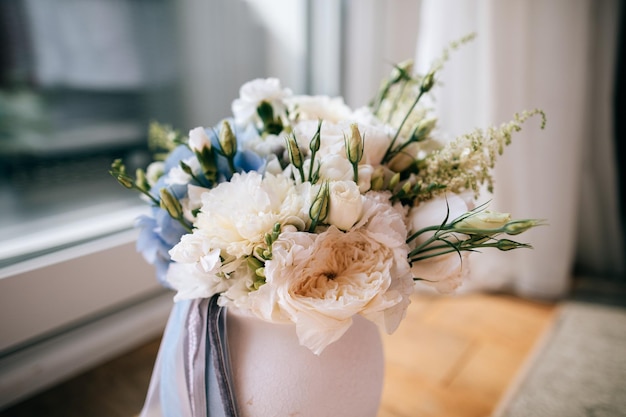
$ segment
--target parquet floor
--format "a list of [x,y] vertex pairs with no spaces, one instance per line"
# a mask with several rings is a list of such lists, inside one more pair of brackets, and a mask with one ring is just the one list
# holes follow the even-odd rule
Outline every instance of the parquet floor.
[[409,309],[405,320],[393,335],[383,337],[386,359],[386,372],[380,417],[483,417],[491,414],[539,338],[548,328],[554,316],[555,305],[539,303],[508,296],[497,295],[468,295],[452,297],[441,297],[427,296],[415,297]]
[[[394,335],[383,337],[386,359],[386,376],[381,409],[378,417],[478,417],[489,416],[518,371],[537,340],[550,325],[556,306],[524,300],[509,296],[476,294],[464,296],[444,297],[416,295],[405,320]],[[143,402],[159,342],[156,340],[150,343],[0,413],[0,417],[131,417],[137,415]]]

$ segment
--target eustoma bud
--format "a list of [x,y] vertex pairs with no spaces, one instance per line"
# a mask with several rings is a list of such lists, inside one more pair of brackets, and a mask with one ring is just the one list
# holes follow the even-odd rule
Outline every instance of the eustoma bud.
[[175,219],[181,219],[183,215],[182,207],[179,201],[166,189],[162,188],[160,191],[160,196],[161,198],[160,203],[160,207],[167,211],[170,216]]

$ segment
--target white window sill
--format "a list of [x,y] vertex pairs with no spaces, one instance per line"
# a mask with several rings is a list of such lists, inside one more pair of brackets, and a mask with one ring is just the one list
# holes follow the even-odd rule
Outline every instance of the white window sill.
[[159,336],[163,329],[172,303],[172,293],[162,288],[156,280],[154,270],[135,249],[136,231],[131,228],[136,215],[146,211],[146,207],[137,205],[116,210],[105,210],[95,215],[75,217],[73,222],[60,216],[47,229],[34,227],[20,236],[0,241],[0,259],[5,259],[5,265],[0,267],[0,387],[0,409],[48,387],[150,339]]

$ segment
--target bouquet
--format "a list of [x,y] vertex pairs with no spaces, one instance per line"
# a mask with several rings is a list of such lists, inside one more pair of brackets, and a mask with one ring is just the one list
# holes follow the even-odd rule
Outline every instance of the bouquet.
[[125,187],[138,190],[152,207],[151,214],[137,220],[140,233],[137,244],[147,261],[155,265],[160,282],[176,291],[175,300],[218,297],[220,305],[246,310],[265,321],[294,323],[299,341],[317,355],[346,332],[357,313],[391,334],[403,318],[416,282],[447,293],[456,289],[467,273],[469,256],[487,247],[505,251],[530,247],[511,238],[542,223],[534,219],[512,219],[509,214],[489,211],[487,205],[474,205],[482,186],[492,190],[491,168],[522,123],[535,114],[546,120],[541,110],[525,111],[501,126],[472,132],[443,145],[437,138],[436,118],[422,100],[436,85],[437,74],[447,57],[447,50],[426,75],[413,74],[411,61],[396,65],[368,107],[349,109],[341,97],[295,95],[273,78],[253,80],[243,85],[232,105],[232,117],[222,120],[216,127],[196,127],[186,135],[154,122],[150,129],[150,144],[156,148],[155,162],[131,177],[120,159],[112,163],[111,174]]

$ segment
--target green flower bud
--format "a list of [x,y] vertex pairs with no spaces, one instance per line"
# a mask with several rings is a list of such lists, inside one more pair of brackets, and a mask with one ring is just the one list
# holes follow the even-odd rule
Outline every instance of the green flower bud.
[[111,171],[114,172],[125,173],[126,169],[124,164],[123,163],[122,159],[120,159],[118,158],[113,161],[111,165]]
[[539,226],[545,224],[540,220],[528,219],[526,220],[517,220],[509,222],[504,226],[503,231],[507,234],[512,235],[516,235],[524,232],[536,226]]
[[411,74],[413,71],[413,60],[406,60],[394,66],[390,76],[390,83],[395,84],[402,80],[407,80],[411,78]]
[[435,80],[434,79],[434,72],[429,72],[429,73],[425,75],[422,81],[420,89],[423,93],[430,91],[434,85]]
[[283,129],[283,125],[282,120],[278,117],[274,117],[274,110],[269,102],[265,101],[262,101],[257,108],[257,112],[263,124],[263,131],[270,134],[279,134]]
[[133,178],[131,178],[125,174],[121,173],[115,173],[111,173],[121,185],[128,189],[130,189],[134,188],[134,183],[132,179]]
[[187,164],[183,161],[181,159],[180,164],[180,166],[183,171],[184,172],[189,175],[192,176],[194,175],[192,168]]
[[346,151],[348,160],[354,165],[360,162],[363,156],[364,148],[364,142],[361,136],[360,132],[358,128],[358,124],[354,123],[350,125],[351,132],[349,136],[346,140]]
[[222,152],[225,157],[230,158],[234,156],[237,151],[237,141],[235,136],[228,121],[224,120],[222,123],[221,129],[219,135],[219,141]]
[[135,178],[136,176],[136,183],[139,188],[145,190],[149,190],[150,186],[146,177],[145,171],[141,168],[137,168]]
[[311,152],[313,153],[317,152],[320,148],[321,142],[321,132],[322,120],[319,120],[318,125],[318,127],[316,132],[311,140],[310,144],[309,144]]
[[256,258],[255,257],[249,256],[246,261],[248,266],[251,270],[255,271],[264,266],[263,262]]
[[268,124],[273,122],[274,118],[274,112],[272,107],[270,103],[264,100],[260,102],[257,108],[257,113],[264,124]]
[[519,243],[508,239],[501,239],[497,242],[496,246],[498,250],[505,251],[512,250],[525,247],[529,247],[528,245],[522,244]]
[[301,169],[303,165],[303,157],[298,145],[296,139],[294,135],[288,135],[286,139],[289,156],[291,162],[296,168]]
[[437,122],[437,118],[428,118],[420,121],[415,128],[412,134],[412,139],[418,141],[425,139],[430,133],[434,128]]
[[454,224],[454,229],[477,229],[487,233],[491,230],[496,230],[498,231],[509,222],[510,222],[511,218],[510,214],[506,213],[493,212],[487,211],[483,211],[468,216],[459,222]]
[[380,167],[377,167],[372,175],[371,182],[371,189],[375,191],[379,191],[383,189],[384,185],[384,172],[383,168],[379,166]]
[[281,223],[277,222],[274,226],[271,233],[272,238],[272,242],[276,241],[278,238],[281,232],[282,227]]
[[160,207],[167,211],[170,216],[175,219],[181,219],[183,215],[182,207],[179,201],[166,189],[162,188],[160,191],[160,196],[161,198],[160,203]]
[[217,167],[214,154],[212,148],[205,148],[200,152],[196,152],[195,154],[198,160],[203,171],[205,177],[212,182],[216,182],[217,178]]
[[265,284],[264,274],[264,270],[263,273],[263,277],[258,276],[258,273],[257,275],[258,279],[255,279],[253,283],[253,286],[254,290],[258,290],[261,286]]
[[329,184],[326,181],[320,188],[309,210],[309,216],[312,220],[311,231],[318,225],[316,224],[325,220],[328,214],[328,209],[330,198]]
[[397,172],[392,177],[389,183],[389,184],[388,188],[391,190],[395,189],[395,188],[399,182],[400,178],[400,174],[401,173]]

